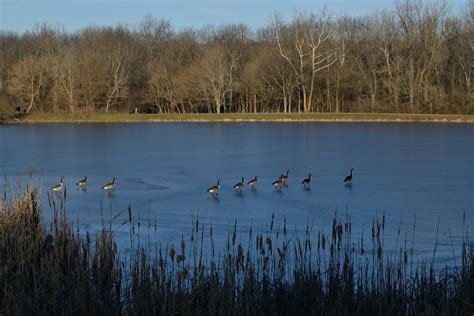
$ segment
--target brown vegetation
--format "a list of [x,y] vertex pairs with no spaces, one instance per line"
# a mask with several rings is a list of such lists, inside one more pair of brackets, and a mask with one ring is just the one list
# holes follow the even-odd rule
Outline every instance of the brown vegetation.
[[13,102],[11,97],[6,93],[0,91],[0,122],[6,121],[14,115]]
[[22,195],[5,194],[0,202],[0,315],[91,314],[167,314],[192,315],[207,314],[358,315],[471,315],[474,311],[474,254],[467,235],[467,222],[462,222],[466,235],[463,239],[460,265],[437,270],[434,266],[437,239],[432,259],[420,263],[414,256],[415,224],[410,238],[398,229],[396,250],[391,254],[384,249],[385,217],[375,218],[367,236],[353,237],[350,216],[342,220],[336,215],[330,228],[315,235],[310,224],[301,233],[289,232],[285,220],[281,223],[271,222],[262,232],[254,231],[251,226],[247,237],[237,233],[237,222],[229,234],[225,249],[215,249],[213,227],[194,221],[192,231],[177,246],[158,243],[136,246],[136,231],[148,227],[148,234],[156,233],[156,223],[140,223],[140,217],[135,217],[131,208],[114,216],[122,225],[129,225],[132,252],[124,258],[118,252],[111,223],[103,226],[96,236],[75,229],[65,214],[66,190],[60,200],[52,199],[53,216],[50,228],[44,226],[42,208],[33,182]]
[[167,21],[157,21],[148,16],[136,27],[88,27],[69,35],[45,24],[23,34],[0,32],[2,63],[0,78],[0,89],[15,97],[14,103],[27,112],[82,113],[110,112],[172,113],[325,112],[366,112],[474,114],[471,82],[474,56],[472,19],[474,12],[474,3],[470,1],[463,16],[451,16],[445,2],[424,2],[416,0],[401,0],[396,2],[393,10],[370,14],[362,17],[334,16],[324,10],[318,14],[297,14],[292,21],[286,22],[276,15],[265,27],[254,31],[241,24],[175,31]]

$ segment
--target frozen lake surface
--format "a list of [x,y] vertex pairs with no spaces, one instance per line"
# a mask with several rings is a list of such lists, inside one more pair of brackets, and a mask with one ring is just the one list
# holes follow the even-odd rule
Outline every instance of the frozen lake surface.
[[[281,223],[286,217],[288,228],[304,231],[307,223],[314,223],[313,231],[322,230],[329,234],[335,211],[342,217],[351,215],[353,235],[369,234],[374,216],[386,215],[385,249],[394,248],[398,228],[411,235],[416,216],[415,248],[421,257],[431,258],[439,220],[437,262],[441,264],[453,262],[451,237],[457,251],[467,224],[471,236],[474,220],[474,126],[465,124],[391,123],[190,123],[126,123],[122,124],[49,124],[0,126],[0,173],[13,182],[33,169],[41,182],[43,202],[47,207],[47,192],[64,175],[67,191],[67,207],[70,218],[82,229],[99,230],[102,222],[100,207],[102,203],[104,222],[113,222],[120,248],[126,250],[129,245],[129,226],[120,224],[128,218],[127,207],[131,205],[135,222],[141,221],[140,234],[151,242],[175,242],[190,235],[193,217],[199,217],[200,223],[213,224],[218,244],[222,245],[236,219],[240,232],[246,232],[251,224],[256,231],[264,230],[274,213],[277,222]],[[259,179],[257,189],[252,191],[246,186],[240,195],[231,187],[244,176],[246,182],[257,175]],[[270,185],[286,169],[290,169],[288,185],[278,192]],[[221,194],[213,199],[205,190],[222,178]],[[314,175],[311,189],[305,191],[300,183],[310,172]],[[114,193],[104,193],[100,186],[117,178]],[[355,168],[353,186],[345,186],[342,181],[351,168]],[[79,190],[74,184],[85,176],[89,177],[87,190]]]

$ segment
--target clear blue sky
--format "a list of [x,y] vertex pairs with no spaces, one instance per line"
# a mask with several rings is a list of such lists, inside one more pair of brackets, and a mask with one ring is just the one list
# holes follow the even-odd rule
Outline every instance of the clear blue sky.
[[[395,0],[258,0],[200,0],[154,0],[62,0],[0,0],[0,30],[7,31],[23,32],[31,29],[35,23],[44,22],[63,28],[68,31],[74,31],[88,25],[111,26],[120,23],[130,25],[134,25],[140,22],[145,15],[149,14],[156,18],[169,20],[177,29],[188,26],[197,27],[211,24],[218,25],[229,23],[243,23],[255,28],[266,24],[270,16],[274,13],[278,13],[286,19],[290,19],[296,11],[318,11],[325,5],[335,14],[363,15],[368,12],[392,8]],[[466,8],[469,0],[448,0],[452,12],[457,13],[462,8]]]

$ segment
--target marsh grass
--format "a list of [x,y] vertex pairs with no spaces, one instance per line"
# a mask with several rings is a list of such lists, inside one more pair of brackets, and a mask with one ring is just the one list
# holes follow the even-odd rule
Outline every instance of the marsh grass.
[[[260,232],[250,227],[248,233],[240,234],[236,223],[229,233],[224,249],[216,249],[213,225],[204,225],[195,217],[189,236],[183,236],[180,243],[163,245],[139,242],[139,230],[146,226],[129,208],[124,220],[119,224],[130,227],[130,244],[134,246],[128,259],[120,255],[114,240],[113,224],[104,222],[101,231],[95,235],[75,229],[68,219],[64,202],[50,201],[53,215],[50,227],[45,227],[37,190],[33,186],[29,186],[21,195],[5,195],[0,205],[0,315],[23,314],[186,314],[190,315],[203,314],[285,314],[304,315],[333,314],[378,315],[423,314],[460,314],[471,315],[474,311],[474,257],[467,234],[462,243],[459,266],[441,269],[434,269],[435,246],[432,257],[421,263],[414,259],[415,224],[411,236],[398,230],[396,252],[389,255],[384,252],[385,217],[375,218],[368,236],[353,237],[350,216],[335,216],[327,232],[314,233],[310,222],[301,233],[290,232],[285,221],[276,224],[273,216],[268,227]],[[148,231],[153,230],[153,223],[148,222]],[[65,191],[62,201],[67,200]]]

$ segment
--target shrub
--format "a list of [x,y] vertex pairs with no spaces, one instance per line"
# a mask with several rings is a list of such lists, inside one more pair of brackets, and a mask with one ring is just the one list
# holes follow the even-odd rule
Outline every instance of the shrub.
[[15,108],[12,96],[11,96],[7,93],[1,90],[0,91],[0,122],[5,121],[12,118],[15,114]]

